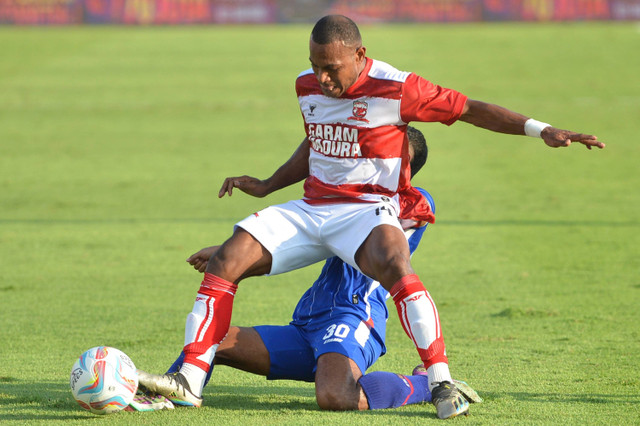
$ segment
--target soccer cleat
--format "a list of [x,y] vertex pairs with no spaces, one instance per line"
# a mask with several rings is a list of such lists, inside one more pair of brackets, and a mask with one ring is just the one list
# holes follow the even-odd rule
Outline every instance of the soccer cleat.
[[482,403],[483,400],[476,391],[472,388],[464,381],[454,380],[454,384],[457,389],[469,403]]
[[200,407],[202,403],[202,398],[198,397],[192,393],[188,384],[184,376],[180,373],[173,373],[162,375],[158,375],[150,374],[138,369],[138,374],[139,386],[144,390],[152,394],[158,394],[164,396],[176,405]]
[[437,386],[432,389],[432,402],[436,408],[437,412],[437,416],[441,419],[446,419],[458,416],[459,415],[468,415],[469,411],[469,403],[458,390],[453,383],[445,381],[437,383]]
[[174,409],[174,404],[169,400],[165,397],[161,395],[149,395],[142,392],[139,389],[138,392],[135,396],[130,404],[124,409],[127,411],[154,411],[166,409]]
[[420,364],[416,366],[412,372],[412,375],[422,375],[427,376],[427,370],[424,366],[423,364]]
[[[484,401],[475,390],[465,382],[457,380],[453,380],[454,385],[469,403],[481,403]],[[427,371],[422,364],[420,364],[413,369],[412,375],[427,375]]]

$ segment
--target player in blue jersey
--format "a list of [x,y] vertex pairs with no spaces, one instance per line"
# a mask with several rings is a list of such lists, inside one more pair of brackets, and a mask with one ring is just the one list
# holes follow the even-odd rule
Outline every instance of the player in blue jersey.
[[[326,261],[320,276],[302,297],[295,309],[291,323],[285,326],[230,327],[229,332],[216,351],[215,364],[233,367],[272,379],[285,379],[315,382],[317,402],[321,409],[344,410],[393,408],[408,404],[431,401],[428,378],[424,373],[407,376],[384,372],[363,373],[386,351],[385,338],[388,313],[386,303],[389,293],[377,282],[365,276],[336,256]],[[427,159],[427,147],[423,134],[411,126],[407,132],[410,143],[411,171],[413,177]],[[426,228],[426,223],[406,221],[402,224],[412,254],[417,247]],[[186,260],[198,270],[204,272],[207,262],[219,247],[215,246],[203,249]],[[419,190],[435,213],[435,202],[427,191]],[[167,372],[179,371],[184,357],[183,353]],[[462,388],[464,394],[477,397],[472,390]],[[463,387],[463,382],[456,385]]]

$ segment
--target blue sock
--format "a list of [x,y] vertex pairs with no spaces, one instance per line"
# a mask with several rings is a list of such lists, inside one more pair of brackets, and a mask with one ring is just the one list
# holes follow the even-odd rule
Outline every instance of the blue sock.
[[429,383],[428,376],[422,375],[406,376],[388,372],[377,371],[365,375],[360,378],[359,382],[368,400],[370,409],[376,409],[395,408],[409,404],[431,401],[431,394],[428,387]]
[[[184,351],[182,351],[180,355],[167,371],[167,373],[171,373],[178,372],[180,369],[184,361],[185,355]],[[206,386],[210,379],[213,370],[214,364],[212,364],[207,374],[204,384],[204,386]]]

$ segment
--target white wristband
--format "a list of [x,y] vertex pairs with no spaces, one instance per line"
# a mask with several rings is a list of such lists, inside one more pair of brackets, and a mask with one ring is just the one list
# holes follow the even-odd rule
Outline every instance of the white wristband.
[[531,118],[525,122],[524,127],[524,133],[528,136],[539,138],[543,129],[547,127],[551,127],[551,124],[541,122]]

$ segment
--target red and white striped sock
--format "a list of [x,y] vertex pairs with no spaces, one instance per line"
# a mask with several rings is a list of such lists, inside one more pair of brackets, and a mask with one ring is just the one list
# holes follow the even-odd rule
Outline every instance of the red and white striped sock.
[[204,386],[204,380],[214,358],[218,346],[228,332],[237,285],[212,274],[205,273],[204,279],[198,292],[192,311],[187,317],[185,329],[185,344],[184,348],[185,358],[180,371],[187,379],[193,392],[198,396]]
[[452,381],[448,367],[448,361],[446,356],[444,340],[441,331],[439,316],[434,302],[417,275],[411,274],[402,278],[392,287],[390,292],[395,303],[404,330],[414,343],[428,373],[431,382]]

